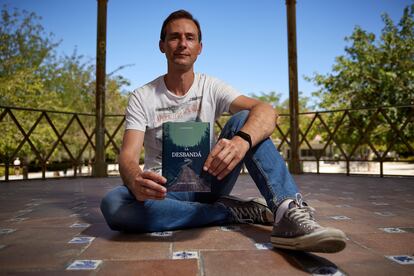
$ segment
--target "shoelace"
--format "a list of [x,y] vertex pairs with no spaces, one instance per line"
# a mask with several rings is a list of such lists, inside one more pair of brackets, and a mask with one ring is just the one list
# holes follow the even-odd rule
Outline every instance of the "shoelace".
[[259,221],[264,224],[263,216],[262,218],[261,210],[258,208],[243,208],[231,207],[229,208],[238,222],[243,223],[254,223],[255,221]]
[[314,220],[313,213],[315,209],[309,206],[305,206],[302,204],[299,205],[301,206],[293,208],[287,211],[286,216],[290,219],[296,221],[303,226],[313,228],[320,227],[318,223]]
[[296,193],[296,198],[295,203],[296,203],[298,207],[290,209],[287,213],[286,215],[289,219],[294,220],[295,220],[300,224],[305,225],[312,228],[314,227],[318,227],[319,225],[314,219],[313,214],[315,210],[315,209],[309,206],[303,201],[303,197],[300,193]]

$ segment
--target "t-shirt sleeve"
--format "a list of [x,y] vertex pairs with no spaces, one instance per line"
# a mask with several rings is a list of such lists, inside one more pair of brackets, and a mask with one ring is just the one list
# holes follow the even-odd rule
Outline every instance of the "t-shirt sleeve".
[[129,98],[128,104],[126,110],[126,126],[125,124],[126,129],[132,129],[136,130],[145,131],[146,130],[147,122],[147,117],[144,110],[142,103],[142,98],[140,97],[139,90],[131,94]]
[[233,101],[239,96],[241,95],[241,93],[233,87],[218,79],[213,79],[212,82],[213,93],[215,98],[216,108],[216,112],[215,116],[216,118],[220,117],[222,113],[227,112],[229,112],[230,106]]

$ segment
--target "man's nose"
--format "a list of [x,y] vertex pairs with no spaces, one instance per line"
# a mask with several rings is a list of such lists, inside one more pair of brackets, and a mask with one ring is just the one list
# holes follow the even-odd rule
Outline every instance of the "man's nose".
[[187,39],[184,37],[182,37],[179,41],[179,47],[182,48],[186,48],[187,46]]

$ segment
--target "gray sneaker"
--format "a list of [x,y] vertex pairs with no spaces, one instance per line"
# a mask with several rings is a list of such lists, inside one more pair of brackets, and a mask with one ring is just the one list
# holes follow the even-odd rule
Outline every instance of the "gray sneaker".
[[244,223],[257,224],[272,225],[274,221],[273,214],[267,206],[266,201],[262,198],[251,198],[243,199],[232,196],[222,196],[217,200],[216,204],[220,204],[225,206],[233,215],[235,223]]
[[274,247],[312,252],[316,252],[333,253],[338,252],[344,249],[346,245],[346,236],[342,231],[338,229],[320,226],[314,219],[314,209],[303,202],[301,198],[297,198],[295,202],[297,206],[287,210],[280,221],[274,224],[271,237],[271,241]]

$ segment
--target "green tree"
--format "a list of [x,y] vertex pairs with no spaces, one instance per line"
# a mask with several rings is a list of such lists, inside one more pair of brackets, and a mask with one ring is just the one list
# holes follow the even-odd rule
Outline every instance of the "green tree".
[[387,14],[383,14],[382,18],[385,25],[381,34],[380,39],[376,39],[375,34],[368,32],[357,26],[354,30],[353,34],[345,39],[352,44],[345,48],[345,54],[336,58],[336,62],[332,68],[333,72],[325,75],[317,74],[308,79],[321,88],[314,94],[321,99],[320,106],[329,109],[374,107],[388,105],[399,105],[412,104],[414,99],[414,5],[405,8],[403,15],[397,26]]
[[[366,108],[385,106],[407,105],[414,104],[414,5],[409,5],[404,10],[403,15],[398,24],[394,23],[387,13],[382,15],[384,27],[379,38],[357,26],[350,37],[344,39],[351,44],[345,48],[345,54],[337,57],[331,73],[325,75],[316,73],[313,77],[307,77],[306,79],[315,83],[320,88],[313,94],[320,99],[319,106],[325,109]],[[345,150],[350,154],[357,154],[356,145],[362,141],[365,145],[360,147],[361,152],[365,152],[372,144],[377,152],[386,152],[392,146],[400,153],[410,153],[410,149],[398,137],[396,142],[395,131],[389,131],[391,126],[390,121],[397,128],[401,128],[404,122],[412,120],[412,108],[395,108],[376,114],[377,110],[352,111],[344,121],[344,127],[337,132],[337,142],[344,145]],[[402,132],[407,141],[413,141],[414,135],[414,127],[412,123],[406,126]],[[328,120],[332,131],[342,116],[342,113],[334,113]],[[370,140],[363,137],[364,132],[369,133]]]
[[[55,42],[52,34],[47,34],[40,23],[40,18],[36,14],[16,9],[12,10],[5,5],[1,11],[0,34],[0,106],[18,107],[54,110],[70,112],[80,112],[93,114],[95,110],[95,65],[77,53],[76,48],[71,55],[56,57],[55,50],[60,42]],[[91,145],[86,151],[82,148],[87,141],[83,128],[91,136],[95,124],[94,117],[85,115],[77,115],[81,122],[73,121],[69,128],[65,130],[66,125],[72,118],[71,114],[44,113],[32,111],[12,109],[10,114],[4,112],[6,108],[0,108],[0,126],[2,130],[2,138],[0,142],[0,156],[2,163],[10,163],[15,156],[25,156],[30,160],[38,160],[35,162],[58,161],[72,159],[61,142],[49,157],[50,152],[58,138],[49,121],[50,120],[60,135],[65,129],[64,141],[73,158],[80,157],[79,162],[83,161],[86,152],[91,158]],[[113,74],[126,66],[122,66],[107,76],[106,91],[106,114],[116,113],[123,114],[127,101],[126,93],[122,93],[122,87],[129,84],[127,80],[121,76]],[[43,116],[30,136],[30,140],[38,152],[37,154],[27,140],[19,150],[18,146],[24,137],[14,122],[15,118],[27,134],[40,116]],[[107,118],[106,126],[109,136],[113,134],[123,117]],[[116,147],[112,145],[107,151],[109,158],[114,159],[117,152]],[[120,145],[122,131],[118,131],[117,135],[112,137],[116,145]]]
[[[0,105],[7,106],[32,107],[43,108],[57,104],[57,98],[55,94],[45,88],[45,81],[48,77],[48,72],[52,71],[55,66],[53,49],[59,44],[52,41],[52,35],[45,34],[43,28],[38,22],[40,18],[33,13],[23,12],[17,10],[9,11],[6,6],[1,10],[0,27]],[[12,121],[14,115],[26,132],[34,122],[33,117],[34,114],[27,111],[13,111],[14,114],[8,114],[0,121],[2,132],[2,139],[0,143],[0,157],[5,163],[9,162],[12,158],[18,144],[24,137]],[[41,145],[50,143],[53,136],[51,129],[44,128],[41,121],[33,133],[32,141],[35,146],[39,146],[40,155],[44,152]],[[27,144],[20,151],[24,155],[28,154],[31,150]]]
[[[282,101],[282,94],[272,91],[268,93],[259,93],[261,94],[251,93],[252,97],[268,103],[272,105],[275,108],[279,115],[277,119],[277,130],[272,134],[272,138],[278,145],[287,145],[286,142],[282,142],[282,134],[290,141],[289,133],[290,129],[289,104],[289,98]],[[299,92],[299,108],[300,112],[305,112],[309,111],[309,97],[305,97],[302,92]],[[299,121],[299,126],[304,134],[311,120],[310,116],[305,115],[301,115]],[[307,139],[312,140],[316,135],[315,131],[308,132]]]
[[0,27],[0,105],[15,106],[24,107],[35,106],[39,108],[53,106],[56,102],[56,97],[51,91],[45,90],[45,84],[44,80],[48,78],[48,72],[53,71],[55,66],[54,61],[55,58],[53,50],[58,44],[54,42],[51,34],[45,34],[43,28],[38,22],[40,18],[33,13],[29,13],[25,11],[21,12],[17,9],[10,13],[6,7],[1,10]]

